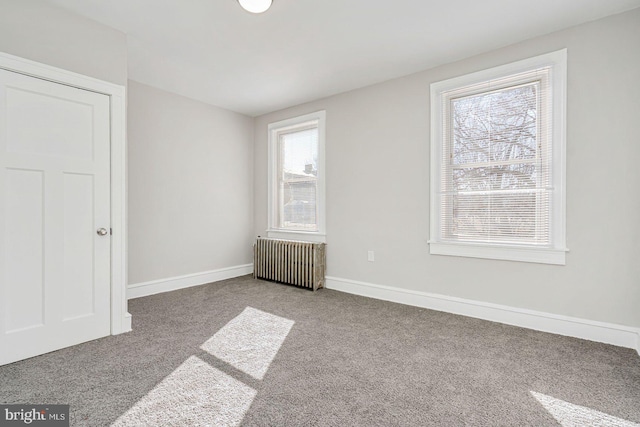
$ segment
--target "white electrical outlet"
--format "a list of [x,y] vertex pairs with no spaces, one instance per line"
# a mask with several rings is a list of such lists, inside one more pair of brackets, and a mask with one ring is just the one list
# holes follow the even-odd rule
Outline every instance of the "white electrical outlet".
[[375,258],[374,255],[374,251],[370,251],[372,250],[368,251],[368,261],[370,262],[374,262]]

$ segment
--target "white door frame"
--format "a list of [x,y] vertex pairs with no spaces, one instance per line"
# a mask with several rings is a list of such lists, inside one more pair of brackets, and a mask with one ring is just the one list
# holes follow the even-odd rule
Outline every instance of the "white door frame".
[[112,230],[111,245],[111,334],[115,335],[131,331],[131,316],[127,311],[126,287],[127,283],[127,241],[126,200],[127,196],[126,185],[126,92],[125,87],[8,54],[0,52],[0,68],[30,76],[107,95],[110,99],[110,104],[111,202],[111,226]]

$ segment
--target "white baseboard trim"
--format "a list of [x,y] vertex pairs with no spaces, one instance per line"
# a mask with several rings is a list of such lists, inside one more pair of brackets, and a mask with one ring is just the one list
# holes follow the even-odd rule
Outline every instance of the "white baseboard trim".
[[197,273],[139,283],[129,285],[127,291],[127,299],[132,299],[156,294],[214,282],[224,280],[253,273],[253,264],[247,264]]
[[328,276],[326,280],[326,288],[353,294],[409,305],[502,323],[561,335],[574,337],[634,349],[640,354],[640,329],[626,326],[582,319],[484,302],[381,285]]

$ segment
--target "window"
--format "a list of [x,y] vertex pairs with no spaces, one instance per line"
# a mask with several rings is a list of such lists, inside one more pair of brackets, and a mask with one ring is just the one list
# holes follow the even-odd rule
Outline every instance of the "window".
[[558,264],[565,264],[565,115],[566,49],[504,66],[432,84],[431,89],[431,229],[430,254],[439,254]]
[[269,225],[268,236],[278,238],[291,238],[315,241],[324,241],[325,232],[324,221],[324,143],[325,111],[310,114],[270,124],[268,128],[269,136]]

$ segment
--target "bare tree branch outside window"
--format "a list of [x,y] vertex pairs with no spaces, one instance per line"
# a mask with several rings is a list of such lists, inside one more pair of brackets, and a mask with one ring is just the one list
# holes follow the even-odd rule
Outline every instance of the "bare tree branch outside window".
[[542,197],[540,178],[541,150],[538,132],[539,103],[539,81],[458,98],[450,99],[451,141],[450,156],[451,186],[448,203],[453,215],[449,231],[452,236],[470,239],[500,241],[535,241],[539,225],[537,217]]

